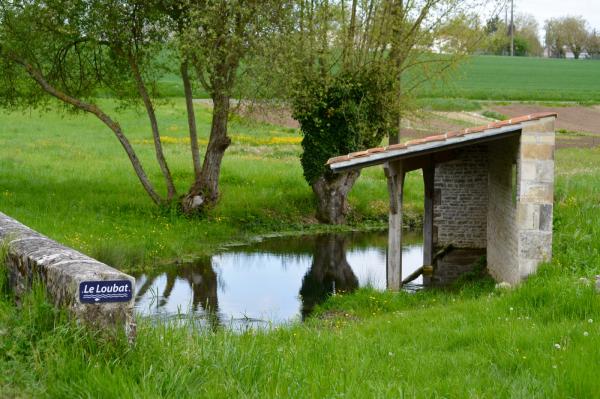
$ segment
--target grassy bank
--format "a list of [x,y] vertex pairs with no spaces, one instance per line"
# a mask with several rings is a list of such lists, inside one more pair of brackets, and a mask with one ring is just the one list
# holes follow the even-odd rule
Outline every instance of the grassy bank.
[[[322,228],[313,218],[315,207],[311,190],[303,178],[299,160],[301,135],[298,131],[265,124],[253,124],[236,117],[229,127],[233,142],[224,159],[221,180],[222,201],[202,219],[187,219],[171,212],[160,210],[149,201],[136,178],[124,152],[110,131],[94,118],[87,115],[70,115],[62,117],[53,112],[43,113],[33,112],[28,114],[0,113],[0,210],[33,228],[63,243],[116,266],[151,264],[161,259],[211,253],[215,247],[227,242],[245,240],[257,234],[309,231]],[[180,98],[158,107],[159,120],[163,131],[165,152],[179,192],[184,193],[192,182],[192,164],[187,136],[185,106]],[[386,184],[381,169],[375,168],[365,171],[349,198],[353,209],[349,223],[355,226],[382,225],[386,222],[387,203]],[[114,113],[133,143],[151,179],[165,192],[162,177],[156,163],[149,127],[144,116],[133,110],[114,110],[114,104],[107,101],[103,105]],[[411,174],[408,179],[406,195],[409,214],[415,216],[422,207],[422,183],[419,174]],[[197,117],[201,143],[206,143],[210,122],[210,108],[197,104]]]
[[490,280],[465,281],[448,291],[435,290],[416,294],[376,292],[363,289],[352,295],[332,297],[320,310],[320,317],[306,323],[272,331],[235,334],[224,331],[209,332],[140,323],[137,345],[129,349],[124,340],[106,341],[70,324],[45,303],[39,290],[31,295],[20,310],[14,307],[3,289],[0,304],[0,396],[71,397],[484,397],[562,398],[567,397],[595,397],[600,388],[598,374],[600,335],[600,296],[593,291],[593,276],[600,273],[600,172],[600,149],[570,149],[557,152],[557,177],[553,261],[517,289],[510,291],[497,291]]

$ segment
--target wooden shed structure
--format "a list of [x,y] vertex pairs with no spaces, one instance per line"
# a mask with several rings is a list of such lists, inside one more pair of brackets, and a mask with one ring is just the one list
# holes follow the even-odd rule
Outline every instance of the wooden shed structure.
[[370,149],[333,158],[328,161],[329,167],[336,173],[378,165],[383,165],[387,179],[390,203],[387,272],[387,289],[398,290],[402,283],[402,197],[405,173],[422,168],[424,182],[423,265],[435,268],[440,259],[433,259],[436,248],[447,247],[480,250],[486,255],[488,270],[496,280],[516,284],[537,269],[538,264],[551,259],[554,173],[555,113],[536,113],[490,124],[409,141],[405,143]]

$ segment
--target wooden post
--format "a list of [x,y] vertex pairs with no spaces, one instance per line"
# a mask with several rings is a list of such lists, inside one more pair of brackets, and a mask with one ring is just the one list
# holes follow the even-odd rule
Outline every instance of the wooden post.
[[404,177],[405,176],[402,163],[398,161],[388,163],[385,167],[385,171],[388,183],[388,190],[390,201],[388,236],[387,265],[386,273],[387,279],[387,290],[396,291],[400,289],[402,278],[402,204]]
[[434,196],[434,188],[435,166],[432,161],[430,164],[423,168],[424,190],[424,207],[423,230],[423,266],[433,266],[433,238]]

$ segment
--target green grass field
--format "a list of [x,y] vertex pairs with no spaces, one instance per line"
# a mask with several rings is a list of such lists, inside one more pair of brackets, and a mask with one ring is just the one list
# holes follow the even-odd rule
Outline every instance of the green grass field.
[[[461,62],[458,67],[442,80],[429,85],[425,85],[416,93],[420,102],[439,110],[466,110],[479,109],[474,100],[555,102],[600,103],[600,60],[575,60],[526,57],[490,56],[470,56]],[[180,77],[175,74],[170,74],[159,81],[159,90],[165,97],[183,97],[183,90]],[[209,98],[208,94],[201,89],[194,94],[198,98]]]
[[544,101],[572,101],[580,103],[600,103],[600,60],[576,60],[523,57],[481,56],[472,56],[465,60],[445,81],[434,86],[425,87],[417,94],[421,97],[438,98],[460,98],[474,100]]
[[265,332],[256,331],[240,334],[223,331],[210,332],[139,322],[137,345],[129,347],[124,339],[108,340],[73,325],[46,303],[39,289],[29,296],[20,310],[15,307],[7,293],[4,272],[0,276],[0,397],[123,397],[127,398],[150,397],[423,397],[536,398],[595,397],[600,387],[598,368],[600,361],[600,298],[591,283],[600,270],[600,171],[597,167],[600,157],[599,149],[570,149],[557,152],[557,183],[553,261],[514,291],[497,291],[490,280],[462,282],[450,290],[433,290],[416,294],[379,292],[363,289],[351,295],[333,297],[319,311],[320,316],[308,322]]
[[[553,260],[521,286],[513,291],[498,291],[491,280],[465,280],[448,290],[432,290],[415,294],[378,292],[363,288],[352,295],[331,297],[309,322],[266,331],[237,334],[221,330],[211,332],[139,321],[137,345],[129,347],[123,337],[105,338],[73,324],[48,304],[39,286],[16,308],[7,287],[6,270],[0,264],[0,398],[27,397],[151,398],[156,397],[420,397],[534,398],[595,397],[600,391],[600,298],[591,283],[600,270],[600,149],[562,149],[556,152],[556,176]],[[114,136],[94,118],[84,115],[61,116],[52,112],[0,113],[0,210],[52,238],[120,268],[150,267],[167,259],[209,254],[225,243],[247,240],[256,235],[324,230],[315,222],[312,193],[301,174],[297,131],[235,119],[229,127],[234,143],[225,156],[222,177],[222,201],[202,219],[191,219],[154,207],[144,194]],[[530,99],[596,101],[596,62],[478,57],[462,69],[466,80],[456,81],[454,90],[424,93],[441,107],[477,103],[467,99],[500,99],[526,92]],[[168,158],[180,192],[191,182],[191,162],[186,138],[184,101],[175,98],[158,108]],[[377,168],[365,172],[351,194],[350,228],[385,225],[388,204],[383,173]],[[161,186],[145,117],[135,110],[114,110],[115,104],[105,99],[102,105],[113,112],[133,142],[153,181]],[[411,220],[417,220],[423,205],[421,175],[410,173],[404,195]],[[198,123],[203,144],[210,124],[210,111],[198,105]],[[512,62],[521,73],[499,76]],[[575,68],[572,84],[566,80],[568,68]],[[178,82],[174,78],[169,90],[176,94]],[[522,90],[522,84],[531,84],[532,90]]]
[[[69,115],[62,117],[53,112],[33,114],[0,113],[0,210],[50,237],[118,267],[149,265],[167,259],[208,254],[225,243],[247,240],[257,234],[270,233],[297,233],[324,228],[316,224],[312,191],[303,178],[299,160],[301,136],[298,131],[275,126],[254,124],[235,118],[229,129],[234,143],[228,150],[224,161],[221,179],[222,201],[202,219],[187,219],[175,213],[160,210],[147,198],[118,142],[109,130],[89,115]],[[184,194],[192,180],[192,167],[186,127],[185,105],[180,98],[158,108],[165,144],[165,152],[179,191]],[[351,194],[352,213],[350,217],[351,226],[379,225],[384,226],[387,220],[387,189],[382,170],[375,168],[366,171]],[[150,132],[144,116],[133,110],[117,112],[118,119],[134,145],[151,178],[158,186],[162,186],[162,178],[155,161]],[[421,207],[422,183],[418,173],[409,176],[406,196],[409,214],[416,220]],[[210,125],[210,109],[199,105],[197,109],[201,144],[205,144]],[[105,106],[110,109],[115,105],[106,101]]]

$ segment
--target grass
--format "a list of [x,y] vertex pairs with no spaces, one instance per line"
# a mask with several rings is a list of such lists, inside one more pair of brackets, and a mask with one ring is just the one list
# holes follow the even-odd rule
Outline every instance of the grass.
[[600,66],[600,62],[596,60],[579,60],[553,59],[526,57],[473,56],[466,60],[446,82],[425,87],[418,93],[420,97],[448,99],[479,100],[540,101],[572,101],[580,103],[600,103],[600,81],[597,77]]
[[[471,56],[460,64],[449,76],[445,76],[443,81],[435,81],[422,87],[416,94],[419,105],[424,108],[436,111],[451,111],[462,110],[473,111],[481,109],[480,101],[518,101],[547,103],[555,107],[562,102],[574,102],[584,104],[600,103],[600,79],[598,79],[600,60],[575,60],[528,57],[486,56]],[[162,96],[175,98],[184,96],[180,77],[174,73],[161,78],[158,87]],[[194,95],[198,98],[210,98],[206,92],[200,90]]]
[[[109,338],[84,329],[50,306],[39,286],[23,299],[21,308],[15,307],[7,285],[6,271],[0,263],[0,397],[421,397],[557,397],[596,397],[599,390],[600,300],[591,283],[600,270],[600,149],[565,149],[557,152],[553,260],[516,290],[495,290],[492,280],[466,280],[448,290],[433,290],[414,294],[379,292],[364,288],[351,295],[331,297],[309,322],[276,329],[235,334],[224,330],[200,331],[187,326],[154,325],[141,319],[136,346],[128,346],[124,337]],[[207,254],[220,245],[267,233],[295,233],[323,229],[315,223],[312,195],[299,166],[298,132],[274,126],[252,124],[236,117],[230,128],[235,141],[225,157],[222,178],[223,201],[202,219],[187,219],[153,206],[144,195],[115,139],[103,126],[89,116],[33,112],[0,114],[0,210],[53,238],[118,267],[148,267],[167,258]],[[191,182],[191,164],[185,130],[184,103],[178,98],[157,109],[166,137],[166,152],[180,192]],[[387,208],[385,180],[380,170],[366,170],[351,194],[353,228],[385,224]],[[136,111],[119,111],[118,117],[155,182],[160,182],[160,171],[154,166],[148,126]],[[408,175],[405,197],[412,222],[419,217],[423,189],[419,173]],[[202,140],[206,140],[211,114],[199,104],[197,111]],[[441,108],[455,100],[435,100]],[[112,110],[116,105],[106,99],[103,105]]]
[[[263,233],[298,233],[323,229],[314,220],[315,205],[310,187],[303,178],[299,160],[301,135],[298,131],[271,125],[253,124],[235,117],[230,127],[233,142],[224,159],[221,181],[222,201],[202,219],[188,219],[154,206],[143,191],[121,147],[108,129],[88,115],[69,115],[62,117],[53,112],[45,113],[33,112],[29,114],[13,113],[0,113],[0,211],[63,243],[117,267],[151,265],[167,258],[208,254],[224,243],[242,241]],[[192,165],[186,133],[185,105],[180,98],[158,107],[159,120],[165,136],[165,152],[180,193],[185,192],[192,180]],[[349,197],[353,210],[349,218],[351,226],[384,225],[387,221],[387,189],[383,172],[376,168],[364,172]],[[144,117],[134,110],[114,111],[115,104],[107,100],[102,105],[116,113],[119,121],[130,138],[149,174],[161,192],[165,192],[159,169],[156,165],[149,127]],[[422,205],[422,178],[413,172],[408,178],[406,193],[408,213],[416,222]],[[201,142],[206,142],[210,124],[210,109],[197,104],[197,116]]]
[[[448,290],[434,290],[415,294],[378,292],[364,288],[348,296],[334,296],[320,308],[314,320],[278,329],[237,334],[222,330],[213,332],[140,322],[136,346],[128,347],[124,338],[108,339],[72,324],[45,301],[42,290],[34,289],[20,309],[14,306],[6,289],[6,272],[0,272],[0,397],[299,397],[540,397],[594,397],[600,388],[597,376],[600,359],[600,300],[591,283],[600,270],[600,174],[598,149],[568,149],[557,151],[557,177],[553,261],[515,290],[495,290],[491,280],[464,281]],[[127,215],[120,225],[132,222]]]
[[498,120],[504,120],[509,119],[507,115],[491,110],[486,110],[482,112],[481,111],[481,115],[488,118]]

